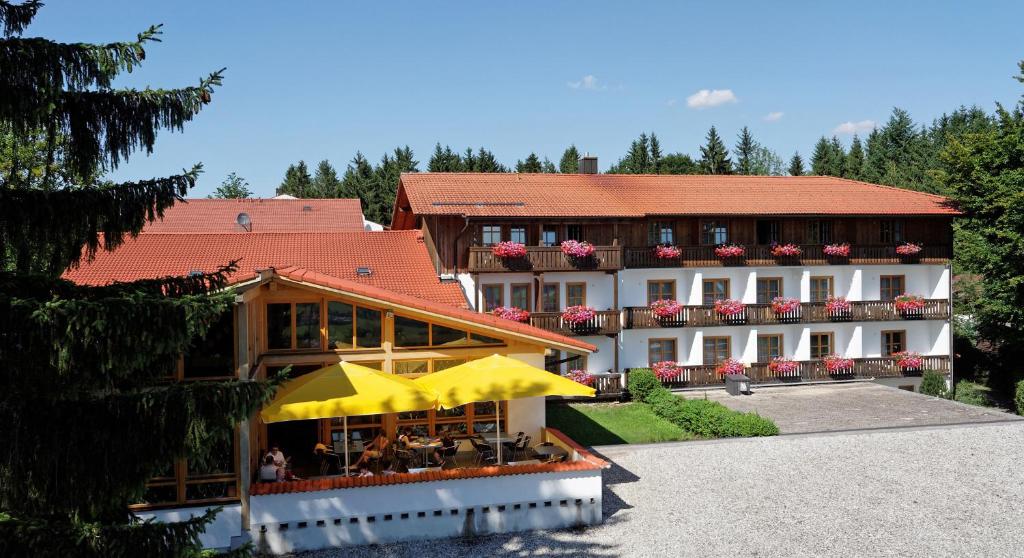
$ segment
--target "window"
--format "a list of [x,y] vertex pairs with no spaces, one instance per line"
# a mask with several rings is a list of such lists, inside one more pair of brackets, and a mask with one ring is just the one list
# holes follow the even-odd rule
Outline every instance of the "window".
[[509,237],[510,241],[519,243],[523,244],[527,244],[527,235],[525,227],[518,226],[510,227],[510,232]]
[[901,330],[899,331],[882,331],[882,355],[887,357],[906,350],[906,331]]
[[497,225],[482,225],[482,243],[486,246],[490,246],[498,243],[502,241],[501,234],[501,226]]
[[675,280],[649,280],[647,284],[647,299],[648,305],[659,300],[664,300],[675,299]]
[[505,287],[501,284],[486,284],[481,287],[484,305],[484,311],[489,312],[499,307],[504,306],[503,293]]
[[779,334],[772,334],[770,335],[759,335],[757,338],[757,361],[763,363],[771,362],[772,359],[782,356],[782,345],[783,337]]
[[562,353],[559,351],[550,351],[545,356],[545,370],[555,374],[561,374],[562,360]]
[[542,287],[541,299],[541,312],[560,312],[559,283],[544,283]]
[[465,345],[469,343],[469,336],[468,332],[451,328],[437,324],[431,324],[431,346],[448,346]]
[[491,337],[476,333],[470,335],[469,344],[474,345],[497,345],[504,344],[504,341],[500,339]]
[[510,287],[510,304],[514,307],[526,310],[531,310],[532,306],[530,293],[531,289],[531,285],[528,282],[523,284],[512,284]]
[[757,220],[756,225],[757,244],[762,245],[767,245],[780,242],[780,223],[776,220]]
[[320,348],[320,307],[319,303],[295,303],[295,318],[296,348]]
[[268,303],[267,308],[267,340],[269,349],[304,349],[320,347],[320,305],[316,303]]
[[583,235],[583,226],[578,224],[572,224],[566,226],[566,236],[568,240],[573,240],[580,241],[584,240]]
[[556,227],[547,225],[543,227],[541,235],[541,245],[550,247],[558,245],[558,236]]
[[819,359],[833,353],[833,333],[810,333],[810,357],[813,359]]
[[757,293],[757,298],[756,302],[759,304],[770,304],[774,298],[782,296],[782,278],[758,278],[756,283]]
[[648,344],[648,359],[650,366],[658,362],[669,361],[673,362],[677,361],[677,353],[676,351],[677,343],[676,339],[649,339]]
[[395,361],[393,364],[393,374],[424,374],[428,373],[429,365],[429,360],[409,360],[407,361]]
[[430,325],[426,322],[396,315],[394,319],[394,335],[396,347],[421,347],[430,345]]
[[566,361],[566,370],[588,370],[587,365],[587,360],[586,355],[575,354],[571,355],[568,355]]
[[183,356],[183,378],[193,378],[230,377],[235,375],[234,349],[234,313],[231,309],[224,313],[211,325],[203,338],[194,339],[192,346]]
[[328,340],[328,348],[336,350],[341,349],[349,349],[354,347],[354,334],[355,330],[354,313],[354,306],[343,302],[331,301],[327,304]]
[[726,335],[721,337],[704,337],[703,342],[703,361],[705,365],[716,365],[725,360],[731,357],[731,338]]
[[807,224],[807,242],[810,244],[828,244],[832,242],[832,233],[833,225],[832,221],[824,220],[810,220]]
[[586,305],[586,283],[579,282],[581,283],[566,283],[566,306],[575,306]]
[[830,276],[820,276],[818,277],[811,277],[809,282],[810,286],[809,292],[810,298],[810,302],[824,302],[833,295],[833,278]]
[[359,348],[377,348],[381,346],[382,334],[382,313],[378,310],[360,307],[356,308],[356,346]]
[[905,294],[905,277],[901,275],[896,276],[880,276],[880,299],[886,301],[892,300],[901,295]]
[[665,244],[670,245],[675,243],[674,236],[674,229],[671,222],[654,222],[650,224],[649,235],[649,243],[653,245],[656,244]]
[[715,301],[729,298],[729,279],[705,279],[703,282],[703,304],[708,306],[713,305]]
[[236,463],[235,435],[231,434],[227,438],[211,440],[212,446],[203,459],[177,459],[170,463],[147,483],[145,491],[141,499],[134,503],[133,507],[173,504],[181,504],[192,502],[214,503],[237,500],[239,491]]
[[291,303],[272,303],[267,305],[267,341],[269,349],[290,349],[292,340]]
[[879,234],[880,232],[880,242],[883,244],[897,244],[904,241],[903,228],[903,222],[898,220],[884,220],[880,222]]
[[706,220],[701,222],[701,243],[705,245],[716,245],[728,242],[728,229],[725,222],[713,220]]

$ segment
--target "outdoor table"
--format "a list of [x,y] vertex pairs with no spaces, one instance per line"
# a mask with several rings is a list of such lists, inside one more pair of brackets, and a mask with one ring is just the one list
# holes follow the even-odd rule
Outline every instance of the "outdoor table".
[[564,449],[557,446],[540,446],[533,449],[535,455],[542,458],[549,458],[562,455],[566,455],[569,453]]
[[410,442],[408,446],[409,449],[422,451],[423,457],[422,463],[425,465],[429,465],[429,452],[434,449],[440,448],[442,445],[438,439],[437,441],[421,442]]
[[515,438],[509,436],[508,434],[496,432],[484,432],[477,435],[489,444],[494,444],[504,442],[510,442],[515,441]]

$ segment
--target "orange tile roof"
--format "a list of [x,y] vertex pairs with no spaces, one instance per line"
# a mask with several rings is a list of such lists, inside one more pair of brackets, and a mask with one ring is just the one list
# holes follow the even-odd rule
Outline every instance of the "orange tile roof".
[[250,216],[253,232],[331,232],[364,230],[360,201],[356,199],[189,199],[175,205],[166,211],[162,220],[157,220],[145,227],[144,233],[189,233],[246,232],[235,222],[239,213],[246,213]]
[[[401,176],[402,190],[415,214],[461,215],[488,217],[643,217],[649,215],[819,215],[955,215],[959,213],[941,196],[839,178],[812,176],[790,177],[671,175],[465,173],[408,173]],[[396,216],[396,227],[403,221]]]

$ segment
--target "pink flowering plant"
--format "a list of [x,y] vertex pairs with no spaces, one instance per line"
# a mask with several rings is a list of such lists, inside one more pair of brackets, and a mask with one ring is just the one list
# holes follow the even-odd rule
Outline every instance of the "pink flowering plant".
[[896,362],[898,367],[903,370],[920,370],[923,365],[923,359],[919,353],[907,351],[895,353],[892,355],[897,358]]
[[654,250],[655,257],[659,259],[675,259],[681,257],[681,251],[678,247],[670,245],[658,245]]
[[662,382],[672,381],[680,376],[683,370],[676,362],[670,361],[660,361],[652,365],[651,368],[658,380]]
[[581,369],[575,369],[568,372],[565,377],[586,386],[591,386],[594,384],[595,380],[594,376]]
[[719,375],[738,374],[744,373],[745,367],[743,363],[735,359],[730,358],[724,360],[717,365],[716,371]]
[[582,259],[592,256],[595,250],[594,245],[586,241],[566,240],[561,243],[561,251],[566,255],[572,258]]
[[915,255],[922,251],[923,247],[919,244],[910,242],[904,242],[896,247],[896,254],[903,256],[910,256]]
[[836,354],[829,354],[821,359],[825,366],[827,372],[833,374],[844,373],[852,371],[854,364],[853,359],[843,357]]
[[597,315],[594,309],[590,307],[581,305],[567,307],[565,311],[563,311],[561,316],[564,321],[571,325],[579,325],[591,320]]
[[850,312],[851,308],[851,303],[844,297],[829,297],[826,302],[825,307],[828,314],[845,314]]
[[721,299],[715,301],[714,306],[716,313],[722,316],[736,316],[741,314],[745,311],[745,306],[741,301],[733,299]]
[[894,303],[895,309],[899,312],[912,312],[919,311],[925,308],[926,302],[922,296],[916,295],[905,294],[894,297]]
[[799,363],[793,360],[782,357],[774,357],[768,366],[769,370],[780,375],[795,375],[799,373]]
[[666,299],[664,300],[657,300],[652,302],[649,307],[654,315],[659,318],[670,318],[675,317],[682,312],[683,306],[673,299]]
[[524,244],[512,241],[504,241],[496,244],[492,247],[492,253],[499,258],[507,259],[522,258],[526,256],[527,254],[526,246]]
[[798,246],[791,243],[785,244],[776,244],[771,249],[771,255],[778,257],[794,257],[802,255],[802,249]]
[[850,245],[847,243],[843,243],[839,244],[828,244],[823,247],[823,253],[828,256],[839,257],[848,257],[850,254]]
[[779,314],[787,314],[795,311],[800,308],[800,302],[797,298],[778,297],[774,297],[771,303],[771,307],[774,313]]
[[745,255],[745,247],[738,244],[724,244],[716,247],[714,250],[716,256],[722,259],[741,257]]
[[497,317],[508,320],[519,322],[527,322],[529,318],[530,314],[528,311],[515,307],[503,307],[496,307],[492,312]]

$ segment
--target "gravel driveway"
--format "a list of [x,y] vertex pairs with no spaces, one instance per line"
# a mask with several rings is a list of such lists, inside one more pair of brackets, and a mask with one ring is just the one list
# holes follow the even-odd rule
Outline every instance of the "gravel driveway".
[[596,448],[615,465],[605,473],[605,524],[584,530],[524,533],[467,540],[441,540],[308,553],[303,557],[369,556],[393,557],[464,556],[905,556],[1020,556],[1024,541],[1024,472],[1019,463],[1024,451],[1024,422],[1007,423],[856,432]]

